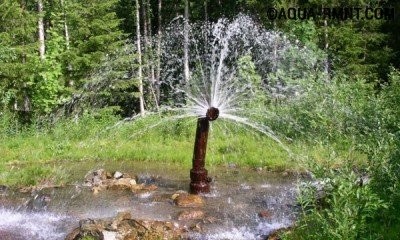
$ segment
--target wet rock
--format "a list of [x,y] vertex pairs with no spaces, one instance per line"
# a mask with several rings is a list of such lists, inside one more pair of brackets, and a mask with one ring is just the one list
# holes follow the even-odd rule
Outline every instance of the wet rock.
[[193,224],[189,227],[190,231],[199,232],[203,232],[203,224],[200,222],[196,222],[198,223]]
[[144,190],[149,191],[153,191],[159,188],[155,185],[153,184],[150,185],[145,185],[143,189]]
[[100,178],[102,180],[108,179],[111,178],[112,174],[111,176],[111,173],[103,169],[99,169],[99,170],[93,172],[93,175]]
[[103,181],[107,179],[111,179],[112,177],[111,173],[108,172],[103,169],[99,169],[92,172],[89,172],[85,177],[85,181],[84,185],[87,186],[97,186],[101,185]]
[[200,207],[204,206],[204,200],[201,196],[197,195],[189,194],[179,194],[174,200],[174,202],[177,206],[182,207]]
[[98,195],[96,194],[100,193],[98,192],[104,188],[98,186],[94,186],[93,188],[92,186],[92,190],[93,194]]
[[103,169],[99,169],[90,173],[85,176],[85,186],[90,186],[94,194],[98,194],[101,191],[106,189],[123,190],[130,190],[134,192],[138,192],[143,191],[141,192],[153,191],[157,189],[157,186],[153,185],[137,184],[136,180],[127,174],[117,171],[112,174],[108,172]]
[[117,234],[118,236],[117,232],[105,231],[101,232],[103,233],[103,239],[106,240],[117,240]]
[[80,234],[81,232],[81,230],[78,226],[78,228],[76,228],[72,231],[66,236],[65,240],[79,240],[77,239],[81,238]]
[[103,182],[103,185],[110,189],[131,189],[137,186],[136,181],[135,179],[127,178],[121,178],[119,179],[114,179]]
[[123,222],[121,221],[132,219],[132,216],[130,212],[119,212],[116,217],[115,219],[120,222]]
[[68,240],[77,240],[81,239],[85,236],[90,236],[95,239],[110,240],[122,239],[126,240],[149,239],[147,240],[158,239],[186,239],[185,237],[186,231],[177,224],[170,222],[141,220],[133,219],[129,212],[122,212],[112,219],[100,220],[86,219],[80,221],[80,227],[72,231],[65,239]]
[[123,240],[137,240],[137,236],[132,233],[128,235],[123,238]]
[[186,210],[181,212],[180,212],[178,216],[178,220],[182,221],[183,220],[196,220],[203,219],[205,215],[203,211],[199,210]]
[[45,210],[51,200],[51,198],[49,195],[45,194],[38,192],[40,193],[32,193],[33,196],[24,204],[27,210],[36,211]]
[[130,212],[119,212],[116,217],[112,221],[111,225],[110,226],[112,230],[116,230],[118,229],[118,225],[119,227],[123,221],[131,219],[132,217]]
[[93,232],[88,232],[80,227],[76,228],[66,236],[65,240],[80,240],[86,237],[90,237],[90,239],[97,240],[105,240],[103,233],[99,230],[91,231]]
[[136,185],[131,187],[131,190],[134,192],[147,192],[156,190],[158,187],[155,185],[148,185],[142,184],[138,184]]
[[161,177],[159,176],[154,176],[147,174],[142,174],[137,176],[138,183],[151,184],[153,184],[160,180]]
[[105,238],[104,232],[108,232],[104,230],[106,222],[102,220],[84,219],[79,222],[79,227],[75,229],[66,236],[65,240],[80,240],[84,238],[85,237],[90,237],[90,239],[99,240],[113,240],[117,238],[112,239],[108,238],[109,234]]
[[274,232],[274,233],[270,235],[265,239],[268,240],[281,240],[281,238],[278,233]]
[[102,183],[102,179],[98,176],[94,176],[92,179],[92,185],[95,186],[100,186]]
[[282,239],[281,236],[282,235],[287,232],[290,232],[291,228],[290,227],[288,228],[284,228],[278,229],[269,234],[269,236],[264,239],[268,240],[280,240]]
[[123,177],[124,176],[123,173],[122,173],[118,171],[116,171],[113,176],[115,179],[119,179]]
[[100,234],[104,229],[105,222],[102,220],[84,219],[86,220],[81,220],[79,224],[82,231],[92,236],[99,236],[103,234]]
[[258,215],[260,218],[269,219],[272,217],[272,213],[270,211],[266,210],[263,210],[259,212]]
[[171,197],[172,200],[175,200],[178,196],[182,194],[187,194],[185,195],[189,194],[187,191],[179,190],[175,192]]

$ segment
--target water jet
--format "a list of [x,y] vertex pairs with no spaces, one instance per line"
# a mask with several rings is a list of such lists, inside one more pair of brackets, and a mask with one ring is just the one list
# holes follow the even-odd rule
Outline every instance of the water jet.
[[194,194],[205,193],[211,192],[210,191],[209,179],[207,175],[208,172],[205,168],[205,157],[206,153],[207,143],[209,128],[209,122],[217,119],[219,115],[219,109],[211,106],[207,111],[205,117],[198,118],[196,132],[193,157],[192,164],[192,168],[190,171],[190,177],[191,181],[190,186],[190,192]]

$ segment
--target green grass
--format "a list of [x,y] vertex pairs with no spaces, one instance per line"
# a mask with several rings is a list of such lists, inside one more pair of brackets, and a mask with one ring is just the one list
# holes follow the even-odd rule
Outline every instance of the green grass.
[[[171,163],[189,167],[191,163],[196,123],[196,119],[184,119],[174,120],[153,115],[130,122],[118,124],[115,118],[104,118],[84,117],[76,122],[65,120],[58,122],[55,126],[36,129],[28,129],[16,131],[12,134],[1,134],[2,142],[0,146],[0,184],[17,186],[34,185],[43,182],[65,183],[70,181],[67,172],[84,161],[99,162],[145,161]],[[262,167],[275,171],[282,171],[287,170],[294,171],[303,170],[306,166],[302,160],[304,152],[308,152],[308,156],[316,163],[321,162],[331,150],[321,145],[311,147],[301,142],[286,146],[291,149],[292,154],[290,154],[271,138],[248,129],[222,120],[213,122],[209,136],[206,165],[225,165],[233,163],[239,166]],[[324,163],[333,166],[347,159],[344,153],[336,158],[337,162],[333,163]]]

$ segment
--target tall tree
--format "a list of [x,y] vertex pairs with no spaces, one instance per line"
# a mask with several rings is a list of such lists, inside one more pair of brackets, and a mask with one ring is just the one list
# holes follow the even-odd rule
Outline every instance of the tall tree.
[[[66,15],[68,21],[69,45],[70,49],[65,57],[68,64],[64,66],[66,71],[70,72],[76,83],[76,89],[85,84],[87,78],[90,74],[92,70],[98,67],[102,60],[107,54],[116,50],[123,44],[124,36],[122,32],[119,28],[120,22],[115,12],[116,6],[118,0],[93,0],[89,1],[69,0]],[[71,69],[67,69],[69,65]]]
[[139,95],[140,112],[140,116],[144,116],[145,112],[144,105],[144,95],[143,86],[142,67],[142,61],[141,42],[140,23],[140,9],[139,0],[135,0],[136,4],[136,31],[137,51],[138,57],[137,55],[138,61],[138,81],[139,87],[138,85],[140,97]]
[[17,2],[7,0],[0,3],[0,83],[4,92],[1,93],[1,103],[4,107],[16,112],[21,113],[21,118],[28,121],[32,109],[31,100],[31,94],[34,83],[32,79],[34,72],[35,65],[38,61],[37,47],[36,42],[37,25],[37,20],[33,11],[29,11],[29,6],[26,1]]
[[[69,52],[70,50],[70,36],[68,24],[67,13],[66,15],[67,8],[67,4],[65,0],[60,0],[60,5],[62,13],[63,30],[64,34],[65,44],[66,52]],[[71,87],[73,87],[74,83],[74,81],[72,77],[71,76],[72,66],[69,59],[65,59],[66,68],[65,69],[65,74],[67,77],[66,86]]]
[[39,55],[42,60],[44,60],[45,56],[45,29],[43,19],[43,1],[41,0],[37,0],[38,21],[38,32],[39,50]]
[[158,102],[154,88],[155,88],[155,75],[154,64],[155,66],[154,57],[153,41],[152,32],[152,22],[151,18],[152,14],[151,8],[149,0],[144,0],[142,10],[143,8],[143,19],[144,45],[144,53],[145,67],[147,75],[148,83],[147,85],[150,93],[149,99],[152,99],[154,103],[156,109],[158,110]]
[[161,65],[161,51],[162,31],[162,0],[158,0],[158,19],[157,24],[158,22],[157,35],[157,52],[156,57],[157,61],[156,74],[156,97],[158,103],[160,100],[160,85]]

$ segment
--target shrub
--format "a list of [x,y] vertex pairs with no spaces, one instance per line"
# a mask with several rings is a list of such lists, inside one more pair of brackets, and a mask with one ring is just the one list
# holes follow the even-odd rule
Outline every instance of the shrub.
[[363,238],[376,237],[375,233],[371,233],[368,225],[375,215],[377,211],[386,207],[384,203],[372,189],[369,184],[363,184],[361,179],[355,172],[348,169],[343,169],[339,170],[329,170],[326,174],[325,178],[317,180],[316,182],[304,184],[300,189],[299,203],[301,207],[301,218],[293,232],[285,236],[289,239],[357,239]]

